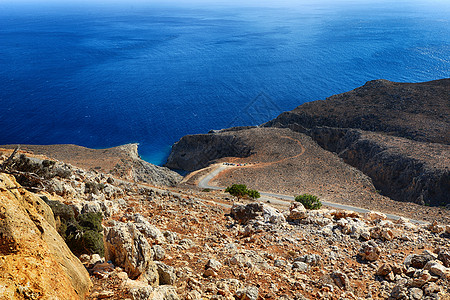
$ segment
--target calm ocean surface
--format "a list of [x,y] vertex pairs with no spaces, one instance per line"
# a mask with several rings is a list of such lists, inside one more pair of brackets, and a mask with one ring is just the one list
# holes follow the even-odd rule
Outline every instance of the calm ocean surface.
[[204,133],[210,130],[239,125],[254,125],[262,123],[305,102],[320,99],[355,88],[370,80],[382,78],[394,81],[418,82],[450,77],[450,1],[317,1],[275,5],[246,3],[222,5],[204,3],[140,4],[20,4],[0,1],[0,144],[40,144],[71,143],[94,148],[104,148],[132,142],[140,142],[140,154],[145,160],[158,164],[163,163],[173,143],[185,134]]

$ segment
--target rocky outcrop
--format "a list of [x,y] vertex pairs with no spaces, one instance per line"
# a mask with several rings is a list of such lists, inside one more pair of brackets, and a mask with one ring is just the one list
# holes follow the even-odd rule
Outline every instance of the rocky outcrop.
[[152,286],[159,286],[159,281],[158,268],[152,260],[153,255],[151,247],[143,234],[139,232],[139,231],[133,223],[118,223],[113,226],[105,228],[105,258],[112,261],[123,268],[131,279],[138,279],[147,283]]
[[[234,135],[228,131],[219,131],[206,134],[190,135],[185,136],[172,146],[172,150],[165,165],[167,167],[173,169],[177,169],[189,171],[200,169],[207,166],[217,159],[225,157],[247,157],[251,155],[252,149],[240,136]],[[234,130],[239,131],[239,128]]]
[[[84,259],[92,277],[97,278],[90,298],[131,299],[326,299],[338,298],[355,299],[363,298],[388,299],[390,295],[406,299],[403,295],[423,295],[422,299],[446,299],[450,291],[448,277],[449,238],[450,231],[447,226],[434,223],[425,225],[415,224],[404,218],[395,221],[389,220],[383,213],[371,212],[361,214],[351,211],[321,209],[317,210],[304,210],[302,206],[277,205],[277,210],[265,202],[249,201],[231,206],[234,202],[221,192],[212,191],[208,192],[179,188],[177,192],[129,186],[125,196],[126,205],[112,213],[104,223],[107,228],[108,247],[124,259],[108,257],[101,260],[93,255]],[[146,262],[150,265],[156,265],[156,270],[152,269],[152,275],[159,278],[159,286],[149,284],[143,277]]]
[[79,260],[73,255],[54,227],[55,221],[50,209],[42,199],[20,187],[13,177],[0,173],[0,267],[1,297],[7,299],[84,299],[92,284],[86,270]]

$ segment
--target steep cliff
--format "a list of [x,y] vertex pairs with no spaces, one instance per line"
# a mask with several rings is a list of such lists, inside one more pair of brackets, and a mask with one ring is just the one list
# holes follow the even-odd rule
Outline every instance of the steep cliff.
[[450,147],[442,144],[417,142],[402,138],[350,129],[345,129],[321,127],[316,127],[310,131],[310,136],[326,149],[335,152],[347,163],[357,168],[373,179],[374,186],[384,194],[395,200],[431,205],[447,205],[450,201]]
[[172,150],[165,166],[173,169],[177,169],[189,171],[200,169],[207,166],[215,160],[224,157],[248,157],[252,152],[252,147],[248,145],[242,137],[237,135],[229,134],[229,131],[219,131],[206,134],[192,135],[188,135],[183,137],[176,143],[172,146]]

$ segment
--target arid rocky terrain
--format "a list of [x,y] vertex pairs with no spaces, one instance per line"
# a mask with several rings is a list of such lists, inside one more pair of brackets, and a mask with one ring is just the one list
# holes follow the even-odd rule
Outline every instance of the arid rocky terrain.
[[[170,168],[194,171],[184,178],[167,168],[154,166],[140,159],[136,144],[97,150],[72,145],[22,146],[17,151],[15,145],[0,146],[0,299],[125,299],[186,300],[339,299],[450,299],[450,212],[448,208],[449,183],[448,106],[448,80],[417,84],[399,84],[382,80],[371,82],[351,92],[301,106],[261,126],[226,129],[205,134],[185,136],[175,145],[167,163]],[[251,188],[282,195],[315,194],[325,201],[362,207],[371,210],[365,214],[325,206],[318,210],[306,210],[301,203],[237,199],[222,190],[204,189],[197,185],[218,166],[225,168],[208,182],[215,186],[228,186],[234,183],[245,183]],[[383,212],[402,216],[397,220],[388,219]],[[339,115],[343,123],[336,123]]]
[[332,96],[324,100],[315,101],[303,104],[291,111],[283,113],[273,120],[268,122],[265,126],[271,126],[277,123],[284,124],[297,124],[307,128],[321,127],[352,128],[375,132],[383,132],[390,135],[402,137],[417,141],[446,144],[450,144],[450,107],[449,102],[450,78],[427,82],[417,83],[401,83],[384,80],[377,80],[369,81],[363,86],[348,92]]
[[[422,205],[443,206],[450,204],[450,147],[447,140],[450,135],[450,79],[441,80],[418,84],[396,83],[383,80],[372,81],[355,90],[318,101],[306,103],[289,112],[284,113],[259,127],[274,128],[285,128],[309,136],[323,149],[334,153],[346,164],[351,165],[370,177],[376,189],[383,195],[397,201],[418,203]],[[174,145],[166,166],[190,171],[200,169],[220,159],[236,157],[247,158],[258,156],[268,156],[274,163],[280,155],[287,157],[292,149],[286,139],[273,141],[271,136],[275,131],[262,132],[248,127],[243,127],[210,132],[206,134],[185,136]],[[270,180],[260,179],[266,181],[266,186],[257,186],[266,191],[277,192],[281,187],[272,188],[272,181],[286,177],[291,179],[300,174],[310,182],[314,181],[319,167],[312,172],[303,172],[298,161],[292,159],[290,164],[272,164],[271,168],[266,168],[261,176],[271,171]],[[296,180],[286,180],[283,188],[290,191],[302,188]],[[316,143],[308,143],[305,147],[309,149],[308,153],[322,153],[311,145]],[[326,183],[323,176],[315,184],[322,184]],[[319,194],[325,194],[330,187],[325,187]],[[258,131],[258,138],[248,137]],[[306,156],[299,156],[298,160],[302,160]],[[332,170],[336,164],[329,166]],[[352,189],[351,183],[347,188]],[[327,169],[326,164],[321,167]]]
[[[110,173],[120,178],[147,183],[157,186],[174,186],[181,180],[181,176],[171,170],[151,164],[141,159],[138,153],[138,144],[129,144],[107,149],[92,149],[75,145],[65,144],[61,145],[20,145],[20,150],[31,154],[44,156],[67,163],[86,170],[94,170],[99,172]],[[19,145],[5,145],[0,148],[13,149]]]
[[[23,181],[30,184],[27,188],[21,187],[11,174],[27,173],[14,171],[14,163],[0,174],[1,211],[0,299],[102,299],[372,299],[448,299],[450,294],[450,226],[438,223],[417,225],[403,219],[393,222],[380,213],[357,214],[353,212],[324,209],[309,212],[299,205],[288,207],[273,207],[259,202],[247,201],[241,204],[234,203],[230,196],[220,191],[210,192],[182,188],[162,189],[118,179],[109,174],[85,170],[57,161],[54,167],[66,170],[65,176],[56,175],[50,179],[41,178],[35,182]],[[58,233],[64,217],[61,207],[67,207],[77,215],[99,213],[103,216],[102,229],[105,251],[103,256],[88,251],[75,257],[67,252],[68,248]],[[102,190],[90,190],[90,182],[101,184]],[[10,150],[3,150],[2,163],[7,159]],[[32,186],[39,187],[39,192],[29,192]],[[28,154],[35,162],[39,158]],[[54,206],[55,200],[61,205]]]

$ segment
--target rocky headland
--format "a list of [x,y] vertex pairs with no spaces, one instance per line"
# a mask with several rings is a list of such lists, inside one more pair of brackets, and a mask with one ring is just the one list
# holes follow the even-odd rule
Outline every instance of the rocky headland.
[[19,146],[21,150],[27,153],[61,161],[86,170],[94,170],[100,172],[111,174],[123,179],[147,183],[157,186],[175,186],[182,178],[179,174],[166,168],[151,164],[141,159],[138,153],[138,144],[128,144],[106,149],[92,149],[80,146],[68,144],[62,144],[60,145],[4,145],[0,147],[6,149],[13,149]]

